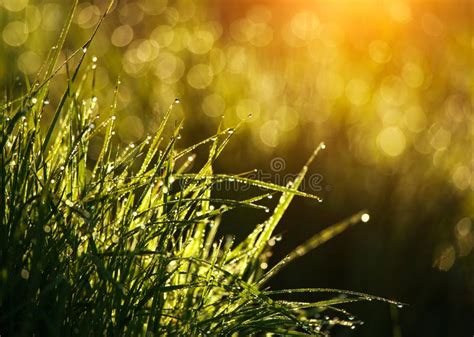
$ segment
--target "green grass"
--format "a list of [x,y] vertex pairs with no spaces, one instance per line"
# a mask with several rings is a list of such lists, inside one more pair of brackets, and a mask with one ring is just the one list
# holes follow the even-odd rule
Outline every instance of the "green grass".
[[[72,11],[57,44],[46,62],[42,73],[19,99],[7,99],[1,106],[0,225],[0,335],[5,336],[94,336],[223,335],[273,333],[281,335],[327,335],[335,325],[354,327],[361,323],[338,305],[363,300],[388,300],[364,294],[334,289],[317,289],[269,290],[266,284],[271,277],[289,262],[331,238],[361,219],[362,212],[314,236],[266,272],[259,267],[267,261],[274,230],[294,196],[319,200],[316,196],[297,191],[311,162],[322,147],[318,147],[290,186],[280,186],[239,176],[214,174],[213,165],[239,126],[231,129],[220,127],[215,135],[183,150],[177,150],[182,123],[169,130],[170,118],[177,100],[171,104],[154,135],[124,148],[114,137],[115,103],[98,112],[94,96],[94,67],[87,63],[87,50],[92,38],[74,53],[75,68],[69,70],[69,62],[58,66],[67,68],[69,74],[64,93],[56,105],[54,115],[47,124],[42,116],[49,104],[48,87],[58,68],[56,64],[72,18]],[[241,242],[217,237],[217,228],[227,212],[244,207],[263,212],[268,210],[261,201],[274,194],[280,194],[279,202],[266,221],[259,225]],[[255,186],[255,196],[249,199],[215,197],[214,187],[221,182]],[[285,295],[302,292],[316,293],[321,299],[311,302],[285,301]],[[95,161],[88,159],[91,139],[103,139],[101,152]],[[193,166],[195,149],[206,146],[208,155],[200,167]],[[117,83],[115,97],[120,89]]]

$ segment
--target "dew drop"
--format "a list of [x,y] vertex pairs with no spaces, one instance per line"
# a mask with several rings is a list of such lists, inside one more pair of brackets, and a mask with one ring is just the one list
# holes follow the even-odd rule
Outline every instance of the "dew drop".
[[37,97],[36,99],[35,97],[31,99],[32,103],[35,104],[37,103]]
[[232,134],[236,131],[232,128],[229,128],[227,131],[228,134]]
[[98,101],[96,100],[98,100],[96,96],[93,96],[92,98],[92,102],[94,102],[94,103]]
[[29,278],[30,274],[28,270],[24,269],[22,269],[20,274],[23,279],[27,280]]
[[175,98],[174,102],[175,104],[179,104],[180,103],[180,99],[179,98]]
[[82,50],[83,53],[86,53],[88,49],[86,48],[88,47],[83,47]]
[[327,148],[326,147],[325,143],[324,142],[320,144],[320,148],[323,149]]
[[191,156],[188,156],[187,160],[191,162],[194,160],[194,156],[193,155],[189,155]]
[[403,304],[398,304],[397,307],[399,308],[403,308]]
[[366,213],[364,213],[363,215],[362,213],[361,220],[361,221],[366,223],[367,222],[370,220],[370,215]]
[[46,98],[43,103],[45,104],[43,105],[49,105],[50,103],[49,99],[47,98]]
[[95,56],[92,57],[92,62],[95,62],[93,63],[97,62],[98,58]]

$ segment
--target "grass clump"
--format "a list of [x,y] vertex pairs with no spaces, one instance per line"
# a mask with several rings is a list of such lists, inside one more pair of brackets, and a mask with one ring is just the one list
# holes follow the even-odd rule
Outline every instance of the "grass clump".
[[[114,140],[115,104],[99,114],[93,91],[94,66],[82,68],[91,39],[74,54],[79,60],[70,75],[50,123],[45,127],[41,116],[49,104],[48,89],[72,16],[72,12],[57,44],[46,63],[41,81],[35,81],[20,99],[5,101],[1,108],[0,222],[0,334],[8,336],[46,335],[51,336],[222,335],[271,333],[294,335],[327,335],[333,325],[355,326],[358,322],[337,304],[378,298],[363,294],[330,289],[268,290],[265,283],[288,262],[335,235],[361,218],[361,213],[315,236],[265,273],[259,266],[268,259],[266,252],[274,230],[294,196],[319,199],[297,190],[309,165],[321,147],[316,150],[291,186],[280,186],[239,176],[214,174],[212,166],[232,136],[234,129],[220,128],[215,135],[183,150],[176,150],[181,124],[176,125],[170,136],[165,129],[177,100],[171,105],[154,135],[121,150]],[[267,210],[258,202],[274,193],[281,194],[279,203],[265,222],[259,225],[240,243],[220,238],[216,235],[222,214],[236,208],[245,207]],[[256,186],[260,190],[253,198],[247,200],[215,198],[212,190],[216,184],[227,181]],[[315,302],[295,302],[277,298],[292,292],[325,293],[325,298]],[[197,146],[209,146],[208,157],[201,167],[188,170]],[[100,135],[104,140],[96,161],[87,160],[90,141]]]

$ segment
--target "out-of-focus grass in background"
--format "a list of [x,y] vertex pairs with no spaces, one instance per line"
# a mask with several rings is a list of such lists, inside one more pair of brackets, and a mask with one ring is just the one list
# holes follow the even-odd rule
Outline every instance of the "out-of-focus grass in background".
[[[366,291],[412,303],[411,307],[399,313],[373,313],[374,309],[364,308],[377,321],[359,333],[386,335],[399,329],[409,335],[422,332],[435,336],[470,331],[468,317],[474,314],[473,225],[473,117],[472,113],[473,69],[472,5],[469,0],[450,1],[346,0],[205,1],[121,0],[103,26],[90,50],[97,58],[96,85],[98,104],[111,104],[115,80],[120,75],[122,82],[118,104],[118,135],[124,143],[140,141],[155,130],[166,106],[178,95],[183,103],[177,109],[187,120],[183,141],[202,139],[202,134],[211,134],[224,115],[227,124],[249,119],[240,141],[230,146],[233,155],[220,163],[221,169],[236,172],[264,166],[275,156],[285,158],[286,164],[280,173],[295,172],[307,154],[323,139],[328,146],[327,154],[319,159],[318,170],[324,177],[319,186],[326,202],[321,205],[295,204],[286,223],[293,227],[288,240],[280,248],[280,257],[297,242],[317,231],[320,226],[367,206],[372,212],[372,225],[351,230],[343,239],[315,252],[313,257],[297,263],[274,281],[281,286],[332,286]],[[0,0],[0,86],[11,90],[13,82],[20,93],[25,80],[37,72],[53,44],[70,5],[69,1]],[[79,6],[68,43],[71,52],[85,41],[107,5],[106,1],[83,1]],[[53,102],[59,95],[52,82],[50,98]],[[68,74],[63,68],[58,83]],[[236,226],[228,231],[242,231]],[[236,225],[245,222],[235,218]]]

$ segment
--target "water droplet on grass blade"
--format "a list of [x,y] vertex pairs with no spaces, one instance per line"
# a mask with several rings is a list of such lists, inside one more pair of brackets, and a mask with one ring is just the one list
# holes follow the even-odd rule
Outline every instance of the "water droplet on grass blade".
[[86,53],[88,49],[87,47],[83,47],[82,50],[83,53]]
[[24,269],[22,269],[20,274],[23,279],[27,280],[29,278],[30,274],[28,270]]
[[363,215],[362,213],[361,220],[363,222],[368,222],[370,219],[370,215],[368,213],[364,213]]
[[175,98],[174,102],[175,104],[179,104],[180,103],[180,99],[179,98]]

